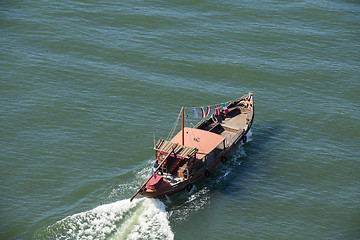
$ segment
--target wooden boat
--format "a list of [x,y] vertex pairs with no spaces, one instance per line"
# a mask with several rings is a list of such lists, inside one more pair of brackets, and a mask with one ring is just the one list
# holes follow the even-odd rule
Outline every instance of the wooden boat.
[[[159,198],[171,195],[185,189],[190,190],[193,184],[204,177],[208,177],[211,171],[216,168],[220,162],[225,161],[225,157],[229,155],[236,146],[242,142],[244,143],[248,140],[246,135],[250,129],[252,125],[254,117],[254,111],[253,92],[251,91],[239,99],[230,103],[221,110],[218,109],[217,114],[213,114],[210,118],[205,118],[192,128],[184,127],[184,120],[182,122],[182,130],[170,140],[159,139],[155,146],[155,157],[154,172],[131,198],[131,202],[139,192],[143,196],[150,198]],[[182,108],[182,119],[184,119],[184,107]]]

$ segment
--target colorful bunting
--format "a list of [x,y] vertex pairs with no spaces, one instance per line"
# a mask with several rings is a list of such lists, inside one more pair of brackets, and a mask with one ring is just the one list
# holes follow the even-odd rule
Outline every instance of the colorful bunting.
[[227,114],[229,111],[224,103],[222,103],[222,106],[225,114]]
[[[213,113],[217,116],[220,115],[222,111],[226,114],[230,112],[229,111],[226,105],[226,103],[221,103],[221,105],[220,104],[214,105],[215,113]],[[206,106],[208,107],[200,107],[201,113],[201,118],[205,118],[211,115],[211,110],[212,112],[211,106]],[[198,109],[195,107],[192,108],[193,114],[193,118],[198,118],[200,117],[198,113]],[[222,105],[222,110],[220,110],[220,105],[221,107]]]
[[202,116],[200,117],[205,118],[206,116],[206,115],[205,111],[203,107],[201,107],[201,110]]
[[196,109],[194,107],[193,109],[193,118],[198,118],[198,114]]
[[207,106],[206,115],[206,117],[210,115],[211,113],[211,107],[209,106]]
[[216,116],[220,115],[220,110],[218,106],[219,105],[215,105],[215,114]]

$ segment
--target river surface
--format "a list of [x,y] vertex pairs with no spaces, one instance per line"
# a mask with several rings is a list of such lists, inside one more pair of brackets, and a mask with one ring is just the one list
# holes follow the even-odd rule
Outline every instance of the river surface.
[[[177,1],[49,1],[5,1],[0,2],[0,100],[0,182],[0,239],[263,239],[360,239],[360,19],[360,2],[355,0],[329,0],[277,1],[273,0]],[[145,199],[139,196],[130,204],[129,199],[150,173],[154,157],[154,138],[167,137],[182,107],[187,107],[187,124],[200,119],[192,119],[191,106],[212,106],[238,98],[254,90],[255,120],[247,143],[238,147],[231,157],[206,179],[196,184],[190,192],[183,192],[161,200]]]

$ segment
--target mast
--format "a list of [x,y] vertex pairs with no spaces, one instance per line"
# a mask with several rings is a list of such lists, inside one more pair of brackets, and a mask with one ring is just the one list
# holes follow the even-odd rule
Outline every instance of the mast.
[[184,107],[182,107],[182,145],[184,145]]

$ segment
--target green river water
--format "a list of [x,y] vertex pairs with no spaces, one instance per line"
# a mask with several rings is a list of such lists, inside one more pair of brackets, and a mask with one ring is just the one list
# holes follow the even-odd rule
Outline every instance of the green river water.
[[[1,1],[0,116],[0,239],[279,239],[360,239],[360,140],[360,57],[360,2],[355,0],[251,1],[141,1],[49,1],[5,1]],[[150,173],[154,157],[154,138],[167,137],[182,107],[208,106],[236,99],[254,90],[255,117],[248,143],[241,146],[207,179],[196,184],[193,189],[161,200],[145,199],[139,196],[130,204],[129,199]]]

